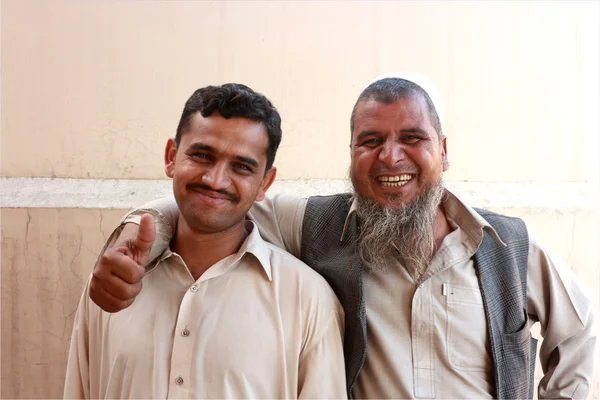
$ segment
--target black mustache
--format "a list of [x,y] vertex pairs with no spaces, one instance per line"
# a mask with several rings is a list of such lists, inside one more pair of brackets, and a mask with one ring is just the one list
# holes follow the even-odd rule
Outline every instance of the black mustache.
[[186,185],[186,189],[188,190],[201,189],[205,191],[218,193],[226,197],[230,200],[235,202],[239,202],[239,197],[228,191],[223,189],[219,189],[215,190],[210,187],[210,186],[198,183],[194,184],[190,184]]

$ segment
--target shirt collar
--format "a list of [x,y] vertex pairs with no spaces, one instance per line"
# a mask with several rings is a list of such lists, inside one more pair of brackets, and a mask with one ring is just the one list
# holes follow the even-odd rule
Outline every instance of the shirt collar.
[[[231,254],[232,259],[229,265],[232,266],[238,263],[246,253],[253,255],[260,263],[269,281],[272,281],[272,269],[270,261],[270,251],[268,245],[262,238],[257,227],[254,222],[250,220],[245,220],[245,226],[249,233],[249,234],[236,254]],[[171,257],[173,254],[168,246],[167,249],[158,257],[152,262],[146,266],[146,273],[150,272],[163,261]]]
[[270,260],[270,250],[267,244],[261,236],[259,232],[258,228],[254,222],[250,220],[246,220],[246,229],[251,230],[249,235],[240,249],[238,253],[240,259],[246,252],[255,256],[260,263],[269,280],[272,281],[272,268]]
[[500,237],[495,229],[479,214],[471,207],[463,201],[456,195],[446,188],[442,202],[446,216],[453,227],[457,226],[476,242],[477,249],[483,240],[483,231],[485,231],[500,245],[506,247],[506,245]]
[[[502,246],[506,246],[494,228],[480,215],[471,207],[462,201],[454,194],[447,189],[444,189],[444,194],[442,203],[448,219],[454,222],[470,236],[475,236],[478,247],[483,239],[482,231],[485,230],[495,240]],[[356,203],[352,197],[350,208],[347,215],[341,236],[339,241],[343,241],[352,216],[357,210]]]

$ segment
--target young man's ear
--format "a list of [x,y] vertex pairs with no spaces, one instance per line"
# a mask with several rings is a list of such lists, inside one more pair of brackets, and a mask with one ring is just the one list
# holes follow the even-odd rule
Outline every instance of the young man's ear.
[[256,196],[255,201],[262,201],[265,197],[265,195],[269,187],[271,186],[275,179],[277,170],[275,166],[272,166],[265,174],[259,190]]
[[442,167],[444,172],[448,170],[450,166],[447,155],[446,141],[446,137],[441,138],[441,147]]
[[164,156],[165,166],[165,173],[169,178],[173,178],[174,173],[175,161],[177,150],[177,146],[173,138],[169,138],[166,144]]

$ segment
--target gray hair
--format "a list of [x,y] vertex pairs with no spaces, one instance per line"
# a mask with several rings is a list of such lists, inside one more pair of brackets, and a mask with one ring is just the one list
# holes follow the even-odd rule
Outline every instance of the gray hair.
[[417,96],[422,96],[425,100],[427,104],[431,123],[440,139],[444,137],[440,118],[434,104],[427,91],[417,84],[407,79],[392,77],[388,77],[382,79],[376,80],[364,89],[357,100],[353,108],[350,121],[351,133],[354,131],[354,119],[357,107],[360,102],[372,99],[386,104],[390,104],[402,98]]

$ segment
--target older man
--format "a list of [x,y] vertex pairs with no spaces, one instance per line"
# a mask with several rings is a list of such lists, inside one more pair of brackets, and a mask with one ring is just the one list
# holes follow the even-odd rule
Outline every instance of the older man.
[[[325,277],[337,294],[345,310],[346,326],[344,345],[348,394],[361,398],[531,398],[533,391],[536,342],[530,335],[530,326],[539,321],[544,338],[539,355],[544,374],[537,393],[543,398],[585,398],[591,385],[596,338],[592,303],[568,268],[550,256],[521,220],[470,207],[443,186],[442,177],[448,166],[446,143],[436,105],[425,87],[407,79],[394,77],[375,80],[360,95],[351,114],[351,177],[354,193],[303,199],[280,195],[251,209],[251,214],[268,240],[288,249]],[[174,221],[178,212],[172,201],[158,201],[132,213],[125,221],[135,223],[146,210]],[[129,284],[111,277],[115,268],[103,268],[96,282],[98,288],[116,293]],[[128,305],[137,291],[113,300],[107,307],[117,310]],[[122,239],[135,237],[135,225],[128,224]],[[92,297],[100,304],[109,301],[100,291]],[[156,241],[154,255],[165,247],[166,241]],[[160,225],[158,231],[170,237],[170,226]]]
[[246,213],[252,204],[263,199],[276,174],[273,162],[281,137],[280,116],[268,99],[244,85],[227,84],[198,89],[186,102],[175,137],[168,140],[165,152],[165,171],[173,181],[173,190],[180,213],[171,240],[145,274],[136,274],[136,243],[146,244],[152,241],[152,222],[145,216],[140,240],[128,246],[112,246],[99,260],[97,268],[112,264],[124,266],[117,272],[120,279],[135,283],[143,277],[144,290],[129,309],[117,314],[106,313],[90,301],[86,291],[81,300],[74,326],[65,387],[65,398],[340,398],[346,397],[342,340],[343,312],[334,294],[323,278],[285,251],[263,241],[253,222],[246,220]]

